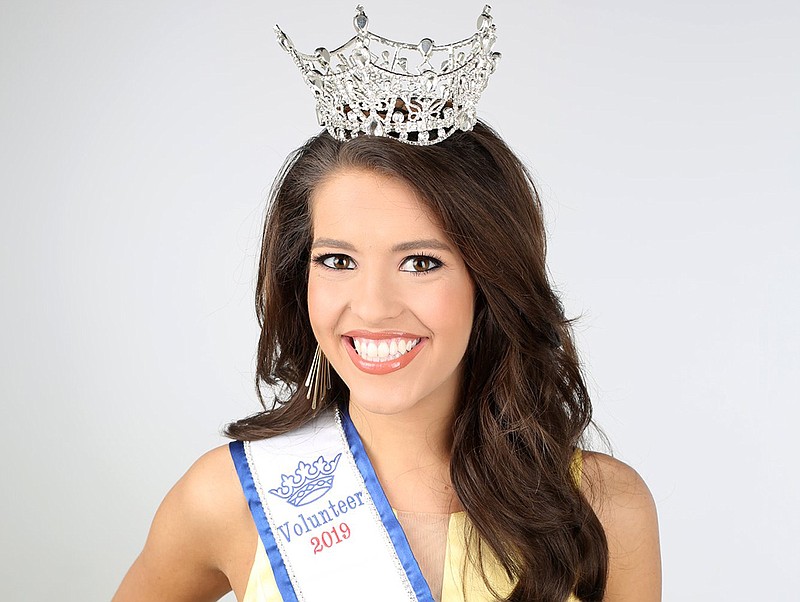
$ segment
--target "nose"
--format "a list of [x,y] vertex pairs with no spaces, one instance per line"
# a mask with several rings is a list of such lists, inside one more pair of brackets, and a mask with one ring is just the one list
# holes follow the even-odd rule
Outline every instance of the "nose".
[[403,301],[395,276],[380,270],[371,270],[362,268],[355,280],[350,301],[350,309],[362,322],[366,326],[372,326],[377,327],[401,314],[403,309]]

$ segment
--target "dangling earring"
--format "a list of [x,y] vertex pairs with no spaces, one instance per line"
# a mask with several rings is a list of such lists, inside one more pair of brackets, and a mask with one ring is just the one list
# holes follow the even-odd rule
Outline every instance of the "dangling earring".
[[312,399],[311,410],[315,410],[318,404],[324,400],[325,392],[331,388],[330,365],[327,359],[321,350],[318,343],[316,349],[308,375],[305,382],[305,386],[307,390],[306,399]]

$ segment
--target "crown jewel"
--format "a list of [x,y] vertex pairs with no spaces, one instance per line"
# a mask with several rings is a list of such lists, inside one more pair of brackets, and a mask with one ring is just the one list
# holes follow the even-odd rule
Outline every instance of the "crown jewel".
[[369,20],[360,4],[353,21],[357,35],[335,50],[319,48],[311,55],[298,52],[286,34],[276,25],[275,30],[280,44],[292,57],[315,96],[319,124],[326,127],[332,136],[341,141],[365,134],[391,137],[410,144],[423,145],[435,144],[447,138],[457,129],[470,131],[477,120],[476,105],[501,55],[493,50],[496,34],[489,6],[485,6],[477,22],[477,32],[470,37],[455,43],[438,46],[428,37],[415,44],[392,41],[367,31]]

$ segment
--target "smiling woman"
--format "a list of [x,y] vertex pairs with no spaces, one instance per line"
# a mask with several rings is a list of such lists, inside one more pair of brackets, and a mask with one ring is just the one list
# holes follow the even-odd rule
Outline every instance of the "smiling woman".
[[[379,593],[381,599],[444,601],[505,599],[562,602],[568,599],[648,602],[660,599],[660,565],[655,507],[646,486],[631,468],[605,455],[579,451],[582,434],[591,422],[591,407],[566,318],[547,278],[543,213],[525,167],[491,129],[479,121],[470,132],[457,132],[432,149],[368,135],[341,143],[323,131],[291,156],[276,182],[265,226],[256,297],[261,332],[257,362],[258,391],[274,394],[262,412],[229,425],[231,450],[216,449],[199,461],[165,499],[143,552],[122,584],[116,600],[211,600],[230,587],[243,602],[307,599],[366,600]],[[333,590],[323,575],[351,575]]]
[[[462,602],[466,600],[655,602],[660,599],[660,562],[655,508],[647,487],[631,468],[607,456],[580,451],[582,436],[591,423],[592,408],[573,343],[571,326],[550,283],[546,266],[544,222],[538,195],[523,164],[491,128],[473,117],[474,95],[463,99],[461,87],[423,119],[421,107],[432,107],[430,97],[399,97],[355,110],[349,105],[321,106],[319,115],[331,125],[291,155],[275,183],[264,229],[256,295],[260,331],[256,384],[265,410],[229,425],[230,447],[211,451],[189,471],[162,503],[143,552],[121,586],[116,600],[211,600],[231,587],[242,602],[361,600]],[[487,7],[481,17],[469,64],[444,75],[472,73],[474,93],[494,66],[493,29]],[[342,90],[373,81],[362,73],[328,90],[318,67],[335,79],[348,67],[329,72],[330,52],[320,48],[314,57],[294,54],[300,64],[314,63],[307,76],[319,103]],[[364,42],[367,19],[359,7],[354,64],[365,66],[373,57]],[[425,70],[414,93],[431,95],[438,85]],[[426,38],[418,48],[427,66],[435,46]],[[281,43],[292,53],[291,42],[280,32]]]

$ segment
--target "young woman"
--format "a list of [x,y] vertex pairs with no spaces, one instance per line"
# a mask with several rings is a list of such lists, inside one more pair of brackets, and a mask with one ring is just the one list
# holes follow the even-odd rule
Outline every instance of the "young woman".
[[261,332],[257,362],[257,382],[270,388],[274,398],[261,413],[229,425],[228,434],[237,441],[204,455],[168,494],[157,513],[147,543],[117,592],[115,602],[215,600],[232,589],[241,602],[292,600],[477,600],[650,602],[660,600],[660,562],[655,505],[645,484],[632,468],[606,455],[580,451],[581,437],[591,421],[591,408],[567,320],[547,277],[543,220],[539,198],[523,165],[491,128],[480,122],[458,128],[433,145],[406,144],[374,131],[342,141],[325,130],[292,155],[276,181],[265,226],[256,297]]
[[[470,132],[459,132],[437,146],[410,146],[382,137],[360,137],[342,144],[325,132],[312,139],[292,157],[277,184],[265,228],[256,302],[261,326],[257,373],[262,384],[286,386],[286,395],[275,408],[229,426],[229,434],[240,440],[262,439],[291,432],[340,406],[348,413],[386,498],[406,529],[407,540],[436,599],[451,600],[467,587],[467,599],[562,600],[652,601],[660,599],[660,567],[655,505],[644,483],[630,467],[603,454],[576,451],[592,412],[566,320],[546,276],[544,231],[539,200],[521,163],[491,129],[480,123]],[[121,586],[115,600],[214,600],[231,589],[244,601],[281,599],[228,448],[222,447],[201,458],[167,496],[157,514],[145,548]],[[314,410],[303,385],[317,345],[332,366],[330,388]],[[330,600],[348,600],[353,583],[371,567],[359,566],[330,586]],[[392,364],[392,344],[409,348]]]

